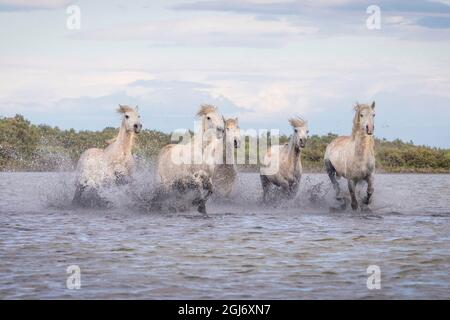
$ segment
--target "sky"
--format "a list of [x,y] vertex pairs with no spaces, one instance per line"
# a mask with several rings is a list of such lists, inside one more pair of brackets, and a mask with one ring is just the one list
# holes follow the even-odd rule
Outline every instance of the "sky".
[[[200,0],[132,1],[0,0],[0,117],[22,114],[36,124],[43,123],[64,128],[96,130],[119,126],[119,116],[114,112],[118,104],[139,105],[144,128],[166,131],[194,127],[195,113],[201,103],[215,104],[225,117],[237,116],[242,129],[278,129],[287,134],[291,131],[287,118],[298,115],[308,119],[310,134],[350,134],[354,103],[376,103],[376,136],[391,140],[396,138],[430,146],[450,148],[450,0],[432,1],[375,0],[371,1],[351,0]],[[79,19],[74,19],[73,5],[80,11]],[[379,8],[379,16],[370,9],[371,4]]]

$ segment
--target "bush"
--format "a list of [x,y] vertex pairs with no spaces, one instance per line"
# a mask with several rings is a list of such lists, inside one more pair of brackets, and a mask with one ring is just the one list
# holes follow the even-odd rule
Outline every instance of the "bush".
[[[50,170],[70,170],[74,168],[82,152],[89,148],[106,148],[108,140],[115,137],[119,129],[109,127],[99,131],[77,131],[73,129],[63,130],[45,125],[34,125],[20,115],[10,118],[0,118],[0,170],[31,170],[35,171]],[[414,146],[411,142],[405,143],[398,139],[391,142],[390,141],[375,139],[375,145],[378,170],[390,172],[450,172],[450,150],[441,149],[422,146]],[[134,153],[137,157],[147,160],[154,160],[162,147],[170,143],[170,135],[154,130],[144,130],[137,136]],[[324,136],[312,135],[302,153],[302,163],[305,170],[316,171],[323,171],[323,156],[327,145],[337,136],[330,133]],[[283,135],[279,137],[279,143],[286,143],[290,137]],[[247,141],[245,145],[248,158],[249,149]],[[257,168],[257,165],[243,167]]]

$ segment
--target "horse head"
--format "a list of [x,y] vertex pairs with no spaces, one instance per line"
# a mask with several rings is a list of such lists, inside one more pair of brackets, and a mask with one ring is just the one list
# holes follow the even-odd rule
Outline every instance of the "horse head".
[[135,107],[135,108],[124,105],[119,105],[117,112],[123,115],[122,125],[124,125],[127,132],[130,132],[139,133],[142,128],[142,125],[140,121],[140,116],[138,110],[138,106]]
[[225,124],[225,134],[226,146],[230,145],[237,149],[238,148],[240,148],[241,141],[240,128],[238,122],[238,118],[237,117],[235,118],[226,119],[224,117],[223,120]]
[[305,147],[308,136],[309,131],[307,121],[306,121],[300,117],[295,117],[297,118],[293,118],[289,119],[289,122],[293,128],[293,133],[292,137],[295,148],[298,150]]
[[356,104],[355,108],[355,115],[353,123],[353,132],[355,133],[358,131],[371,136],[374,132],[374,128],[375,106],[375,101],[370,106],[367,104]]
[[217,139],[222,139],[224,132],[224,122],[216,107],[207,104],[201,106],[199,111],[196,115],[202,118],[202,128],[203,134],[207,132],[215,134]]

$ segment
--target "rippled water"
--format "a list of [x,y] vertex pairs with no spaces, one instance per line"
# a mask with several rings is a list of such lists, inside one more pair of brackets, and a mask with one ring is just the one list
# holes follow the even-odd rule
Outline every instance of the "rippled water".
[[[152,187],[152,179],[141,176],[136,184],[116,190],[109,195],[115,205],[109,209],[74,209],[69,205],[73,192],[71,173],[0,173],[0,299],[35,298],[260,298],[290,299],[317,298],[450,298],[450,175],[377,175],[372,212],[330,212],[329,207],[333,204],[330,185],[325,175],[307,174],[302,177],[301,191],[297,199],[267,207],[261,205],[259,179],[256,174],[240,174],[236,191],[231,200],[215,200],[208,204],[209,217],[201,217],[194,211],[186,213],[146,213],[137,202],[136,195]],[[66,267],[77,264],[81,270],[81,290],[66,289]],[[378,265],[381,270],[381,290],[369,290],[366,286],[368,265]]]

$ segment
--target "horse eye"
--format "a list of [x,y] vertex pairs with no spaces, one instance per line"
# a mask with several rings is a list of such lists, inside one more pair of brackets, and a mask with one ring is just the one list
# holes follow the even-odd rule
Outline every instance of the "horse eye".
[[375,117],[375,114],[373,114],[373,117]]
[[293,131],[296,133],[299,131],[296,129]]
[[127,115],[124,116],[126,117],[124,118],[129,119],[129,116]]
[[207,120],[211,120],[211,119],[208,115]]
[[228,131],[231,129],[227,128],[225,129]]
[[363,114],[360,114],[361,119],[363,116]]

